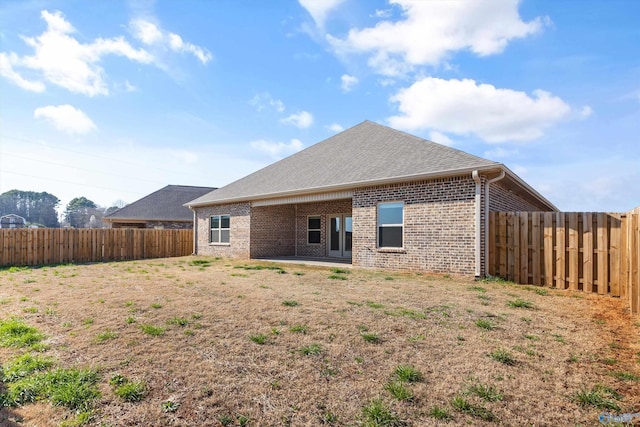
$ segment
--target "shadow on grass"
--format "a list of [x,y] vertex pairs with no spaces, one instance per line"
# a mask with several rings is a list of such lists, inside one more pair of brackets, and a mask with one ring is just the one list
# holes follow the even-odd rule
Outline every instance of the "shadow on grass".
[[[23,419],[12,409],[14,408],[6,407],[4,404],[1,397],[0,398],[0,426],[7,427],[18,427],[22,425],[18,423]],[[6,385],[0,381],[0,396],[4,395],[6,393],[7,389]]]

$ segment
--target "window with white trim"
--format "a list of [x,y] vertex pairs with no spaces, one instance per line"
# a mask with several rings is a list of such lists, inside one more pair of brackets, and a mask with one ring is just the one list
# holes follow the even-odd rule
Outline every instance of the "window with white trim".
[[403,248],[403,220],[404,202],[387,202],[385,203],[379,203],[377,209],[377,214],[378,248]]
[[321,216],[308,216],[308,222],[307,227],[308,241],[307,239],[308,244],[321,244]]
[[210,218],[210,243],[230,243],[230,215],[212,215]]

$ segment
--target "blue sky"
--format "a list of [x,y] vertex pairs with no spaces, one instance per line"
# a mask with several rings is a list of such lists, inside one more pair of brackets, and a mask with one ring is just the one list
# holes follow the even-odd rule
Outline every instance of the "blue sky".
[[417,1],[324,0],[274,1],[58,1],[0,0],[0,193],[14,189],[51,192],[65,203],[82,195],[105,207],[120,199],[129,203],[168,184],[221,186],[367,119],[505,164],[564,211],[626,211],[640,204],[640,1]]

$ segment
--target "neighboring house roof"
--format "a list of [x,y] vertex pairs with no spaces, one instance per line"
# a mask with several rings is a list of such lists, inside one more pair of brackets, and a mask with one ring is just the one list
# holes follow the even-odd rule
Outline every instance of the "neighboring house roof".
[[508,170],[503,164],[488,160],[381,125],[369,121],[365,121],[357,125],[236,181],[188,203],[189,207],[289,196],[293,195],[323,192],[427,178],[442,177],[470,173],[474,170]]
[[176,185],[167,185],[167,186],[103,217],[103,221],[112,222],[139,221],[193,221],[193,213],[183,205],[189,201],[215,190],[215,187],[203,187]]

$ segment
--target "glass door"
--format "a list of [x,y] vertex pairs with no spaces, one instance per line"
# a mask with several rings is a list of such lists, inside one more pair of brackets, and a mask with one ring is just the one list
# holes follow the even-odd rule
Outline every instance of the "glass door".
[[328,229],[327,233],[328,257],[350,258],[352,254],[352,216],[348,214],[335,214],[329,216],[327,224]]

